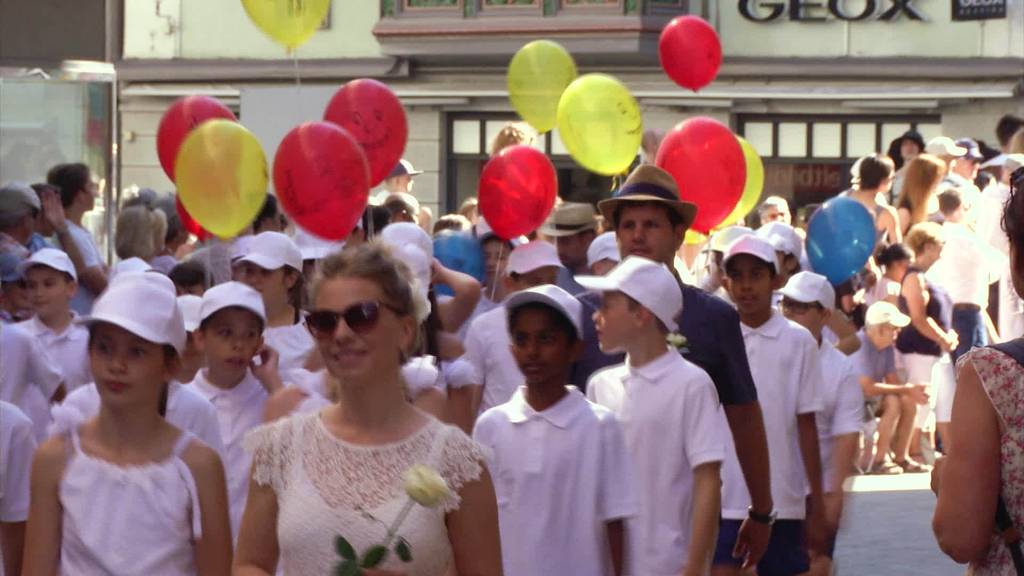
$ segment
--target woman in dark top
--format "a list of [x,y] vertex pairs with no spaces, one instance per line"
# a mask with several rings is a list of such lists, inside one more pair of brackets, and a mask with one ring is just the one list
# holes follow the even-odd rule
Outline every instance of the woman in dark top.
[[[930,404],[920,406],[908,455],[897,455],[897,461],[907,472],[926,471],[927,467],[919,463],[914,457],[920,458],[920,432],[935,405],[936,397],[932,373],[941,356],[956,348],[958,341],[956,333],[950,329],[952,318],[952,303],[947,293],[941,286],[926,280],[925,274],[938,259],[943,247],[942,230],[941,225],[926,222],[915,225],[907,234],[904,242],[914,254],[914,259],[903,278],[899,302],[901,309],[911,317],[911,325],[901,331],[896,344],[897,349],[902,355],[909,382],[928,385]],[[906,464],[898,460],[901,456],[908,458]]]

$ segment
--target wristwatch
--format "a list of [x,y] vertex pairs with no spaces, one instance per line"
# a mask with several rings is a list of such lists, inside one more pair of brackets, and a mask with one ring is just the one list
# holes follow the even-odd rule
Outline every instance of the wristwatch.
[[755,511],[751,505],[748,509],[748,517],[755,522],[769,526],[771,526],[776,522],[777,512],[773,511],[768,514],[762,514]]

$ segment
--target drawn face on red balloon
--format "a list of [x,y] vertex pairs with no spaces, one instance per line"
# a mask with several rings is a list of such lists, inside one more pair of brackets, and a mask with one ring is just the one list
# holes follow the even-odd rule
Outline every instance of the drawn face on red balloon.
[[347,83],[332,98],[325,111],[324,120],[340,126],[353,136],[363,149],[370,166],[370,186],[375,186],[385,179],[401,158],[408,135],[407,122],[404,109],[396,96],[386,85],[371,79],[359,79]]

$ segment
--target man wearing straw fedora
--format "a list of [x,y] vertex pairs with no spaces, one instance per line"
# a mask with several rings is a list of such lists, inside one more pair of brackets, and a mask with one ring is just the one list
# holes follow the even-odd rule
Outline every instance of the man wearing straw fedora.
[[564,268],[559,271],[557,285],[573,295],[577,295],[585,290],[574,279],[575,274],[588,274],[587,251],[591,243],[596,237],[597,220],[594,208],[589,203],[564,202],[555,207],[548,219],[538,231],[557,247],[558,254]]
[[[744,558],[744,569],[755,566],[767,547],[774,518],[774,511],[770,486],[768,451],[762,414],[748,362],[737,312],[724,301],[680,280],[679,284],[683,297],[683,309],[678,329],[685,341],[678,346],[684,358],[702,368],[713,380],[724,408],[752,504],[748,519],[743,523],[734,552],[735,556]],[[621,256],[639,256],[663,263],[672,271],[675,256],[683,242],[686,231],[696,217],[697,205],[679,200],[678,186],[670,174],[652,165],[643,164],[636,168],[613,197],[597,204],[601,214],[614,231]],[[604,355],[598,349],[596,333],[592,319],[586,314],[585,351],[573,374],[575,383],[584,383],[597,369],[624,361],[621,355]],[[587,295],[581,299],[593,307],[596,301]]]

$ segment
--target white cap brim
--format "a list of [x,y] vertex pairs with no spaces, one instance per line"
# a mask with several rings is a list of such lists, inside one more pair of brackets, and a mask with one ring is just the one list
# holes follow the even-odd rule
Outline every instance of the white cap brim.
[[528,290],[513,293],[504,304],[508,315],[513,310],[527,304],[534,303],[538,303],[547,305],[557,310],[570,321],[574,328],[578,339],[583,340],[584,337],[581,318],[576,317],[559,302],[555,299],[545,294]]

